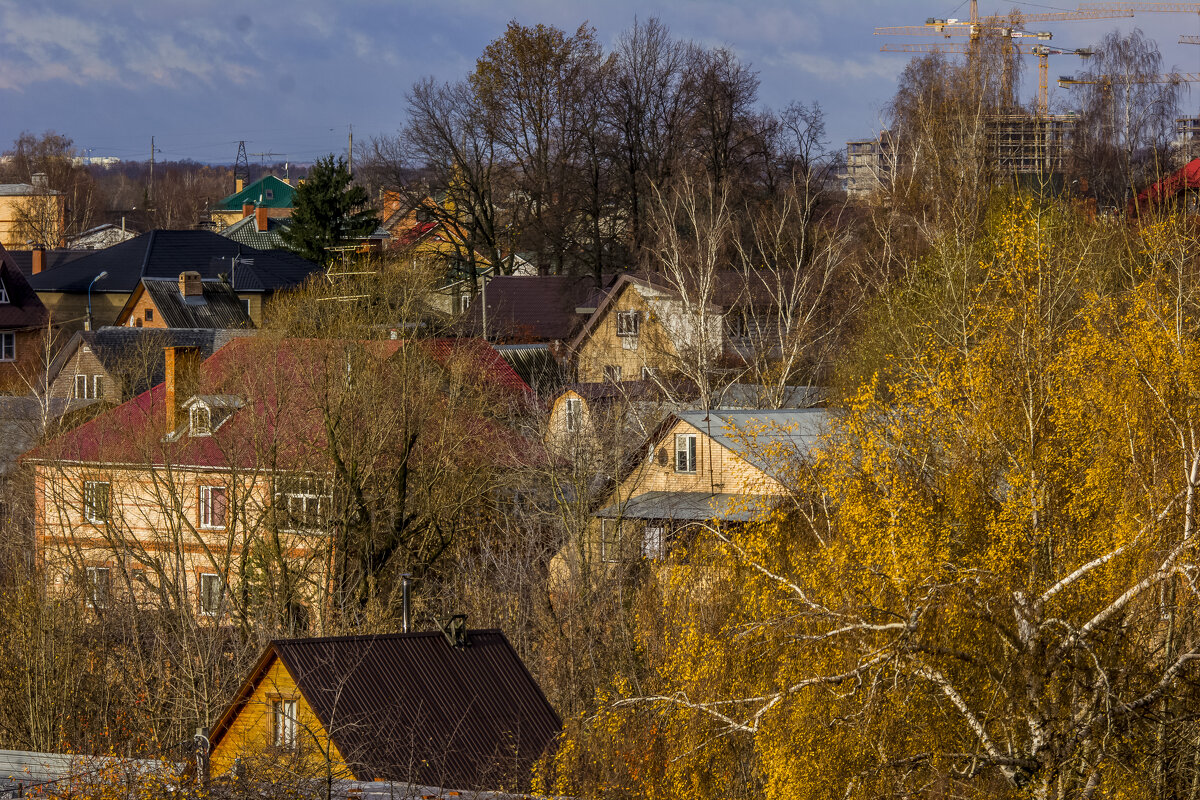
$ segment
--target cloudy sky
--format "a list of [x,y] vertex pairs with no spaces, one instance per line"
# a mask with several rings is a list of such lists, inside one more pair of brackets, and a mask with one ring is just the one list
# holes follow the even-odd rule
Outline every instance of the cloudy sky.
[[[607,46],[636,18],[660,17],[678,37],[731,47],[760,73],[762,104],[778,108],[793,100],[819,102],[826,111],[829,139],[835,143],[875,131],[907,56],[878,52],[884,38],[872,35],[876,25],[920,24],[928,17],[967,16],[967,3],[954,0],[602,0],[440,0],[434,3],[405,0],[295,0],[241,4],[163,0],[0,0],[0,149],[23,131],[54,130],[72,137],[78,148],[127,159],[148,159],[152,134],[161,158],[232,162],[240,139],[251,153],[275,153],[266,159],[307,162],[328,152],[344,151],[351,124],[357,137],[394,132],[404,123],[405,90],[424,75],[447,81],[464,78],[479,53],[513,18],[525,24],[546,23],[571,31],[587,20]],[[1090,45],[1111,29],[1140,27],[1160,44],[1167,66],[1200,72],[1200,46],[1176,44],[1179,34],[1200,34],[1200,14],[1147,14],[1131,19],[1053,25],[1054,43],[1075,48]],[[1075,8],[1068,2],[985,2],[985,13],[1017,7],[1029,13]],[[1051,62],[1051,76],[1076,70],[1074,58],[1063,56]],[[1191,114],[1200,102],[1200,83],[1185,100]],[[1032,63],[1023,81],[1030,92],[1037,83]],[[1055,99],[1066,101],[1066,90],[1056,90]]]

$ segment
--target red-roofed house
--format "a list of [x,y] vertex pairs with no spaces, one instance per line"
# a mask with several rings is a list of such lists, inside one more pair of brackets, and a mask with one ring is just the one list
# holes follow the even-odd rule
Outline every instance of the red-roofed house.
[[[363,571],[393,569],[392,559],[406,557],[400,539],[465,519],[488,490],[487,476],[510,446],[480,407],[486,404],[503,415],[506,403],[523,402],[527,387],[486,343],[311,340],[277,340],[257,337],[236,339],[202,362],[189,348],[166,348],[165,382],[45,444],[26,457],[36,471],[35,545],[53,589],[77,592],[98,610],[121,604],[192,609],[200,615],[249,625],[271,612],[298,630],[344,606],[364,582]],[[471,459],[460,458],[469,443]]]

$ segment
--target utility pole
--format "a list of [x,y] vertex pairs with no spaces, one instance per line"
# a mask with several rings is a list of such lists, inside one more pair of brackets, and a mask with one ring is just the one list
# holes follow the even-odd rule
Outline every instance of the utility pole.
[[154,202],[154,178],[155,156],[155,138],[152,134],[151,140],[150,157],[150,186],[148,196],[151,208],[153,208]]
[[353,177],[353,128],[352,123],[349,126],[348,160],[348,168],[350,176]]

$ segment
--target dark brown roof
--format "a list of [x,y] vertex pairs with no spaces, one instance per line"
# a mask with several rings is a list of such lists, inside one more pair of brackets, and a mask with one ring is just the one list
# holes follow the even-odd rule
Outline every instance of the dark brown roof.
[[0,330],[19,330],[36,328],[45,325],[49,316],[46,308],[17,267],[9,252],[0,245],[0,279],[8,298],[8,303],[0,303]]
[[562,723],[505,637],[499,630],[470,630],[467,647],[453,647],[441,632],[285,640],[271,643],[250,679],[213,729],[212,743],[215,747],[276,657],[281,660],[358,781],[389,780],[460,789],[510,788],[527,784],[530,767],[559,733]]
[[179,291],[179,279],[161,278],[143,278],[142,283],[168,328],[215,329],[253,328],[253,322],[246,312],[238,295],[229,284],[220,279],[201,281],[202,294],[192,297],[183,297]]
[[[586,307],[595,300],[597,289],[594,278],[575,276],[497,276],[489,281],[482,295],[476,297],[468,310],[466,324],[469,332],[482,332],[482,306],[479,297],[486,297],[488,340],[512,343],[568,341],[588,318],[588,313],[578,313],[577,309]],[[614,281],[609,277],[605,282],[606,287]]]

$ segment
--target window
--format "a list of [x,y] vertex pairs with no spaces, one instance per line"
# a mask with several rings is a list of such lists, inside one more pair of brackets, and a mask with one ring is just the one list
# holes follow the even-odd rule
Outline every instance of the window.
[[200,486],[199,491],[199,524],[201,528],[216,529],[224,529],[226,525],[227,510],[228,504],[226,487],[221,486]]
[[74,395],[76,399],[92,399],[101,397],[103,392],[103,375],[75,375],[74,390]]
[[582,400],[577,398],[567,398],[564,403],[564,412],[565,428],[568,433],[576,433],[581,429],[582,419]]
[[605,365],[603,369],[604,381],[615,383],[621,381],[622,368],[618,365]]
[[297,726],[296,701],[292,699],[275,698],[271,701],[273,725],[273,742],[275,747],[290,749],[295,749],[297,742]]
[[648,524],[643,531],[642,546],[642,557],[649,559],[660,559],[665,557],[667,532],[666,528],[661,524]]
[[601,560],[610,563],[620,561],[621,528],[618,520],[601,519]]
[[189,417],[190,433],[193,436],[204,436],[211,435],[211,411],[207,406],[198,404],[191,408]]
[[214,616],[219,613],[223,592],[223,582],[219,574],[204,573],[199,576],[199,600],[200,610],[203,615]]
[[85,481],[83,494],[84,506],[84,515],[87,520],[96,523],[103,523],[108,519],[110,507],[110,483],[105,481]]
[[273,189],[265,189],[265,200],[274,200],[274,193]]
[[5,286],[2,279],[0,279],[0,304],[7,304],[11,302],[9,295]]
[[675,439],[675,472],[680,473],[695,473],[697,468],[696,459],[696,445],[697,437],[693,434],[676,434]]
[[154,320],[154,312],[153,308],[146,308],[144,311],[144,319],[146,322],[150,322]]
[[645,366],[641,367],[641,379],[644,381],[652,381],[656,379],[658,374],[656,368]]
[[0,333],[0,361],[16,361],[15,333],[11,332]]
[[86,567],[86,581],[88,593],[88,606],[94,608],[102,608],[106,606],[109,598],[110,580],[110,570],[106,567]]
[[250,301],[247,297],[241,300],[243,309],[248,317],[251,313],[250,308]]
[[639,334],[640,328],[640,313],[636,310],[618,312],[616,316],[617,328],[617,335],[621,337],[635,337]]
[[280,526],[281,530],[299,531],[304,530],[317,531],[326,527],[332,498],[326,480],[318,478],[297,478],[280,479],[275,495],[276,507],[283,515]]

